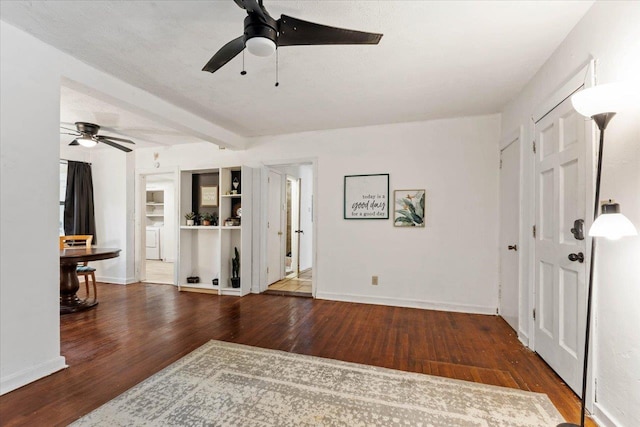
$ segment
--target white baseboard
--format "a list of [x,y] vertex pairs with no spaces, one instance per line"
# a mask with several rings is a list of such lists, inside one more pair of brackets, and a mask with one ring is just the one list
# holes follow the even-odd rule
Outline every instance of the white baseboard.
[[520,330],[518,332],[518,338],[521,343],[526,347],[529,347],[529,340],[528,335],[523,332],[524,331]]
[[352,294],[342,294],[322,292],[316,292],[316,298],[321,299],[350,302],[403,307],[436,310],[454,312],[495,315],[496,313],[496,307],[492,307],[458,304],[444,303],[420,300],[413,300],[397,298],[367,296]]
[[130,284],[135,283],[137,282],[134,277],[127,278],[115,277],[96,276],[96,281],[99,282],[113,284],[126,285]]
[[604,409],[596,402],[594,405],[594,410],[593,417],[597,423],[601,427],[615,427],[622,426],[622,424],[615,421],[613,417]]
[[0,395],[2,395],[30,383],[67,367],[64,356],[58,356],[58,357],[40,364],[15,373],[2,378],[0,381]]

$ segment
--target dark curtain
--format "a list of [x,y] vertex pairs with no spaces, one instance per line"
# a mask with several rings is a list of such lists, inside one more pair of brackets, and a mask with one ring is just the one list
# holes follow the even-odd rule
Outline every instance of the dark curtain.
[[65,202],[64,209],[64,229],[66,235],[93,235],[93,239],[92,244],[97,244],[97,240],[94,211],[94,203],[92,179],[91,165],[83,162],[68,161],[67,181]]

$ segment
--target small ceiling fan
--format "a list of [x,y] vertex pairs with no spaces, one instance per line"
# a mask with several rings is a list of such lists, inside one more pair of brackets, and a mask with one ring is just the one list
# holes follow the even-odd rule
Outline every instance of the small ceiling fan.
[[103,143],[128,153],[133,151],[129,148],[114,142],[115,141],[123,142],[131,144],[136,144],[132,141],[127,139],[104,135],[98,135],[100,126],[96,124],[84,122],[75,122],[76,130],[62,127],[60,128],[75,132],[73,133],[60,132],[63,134],[73,135],[77,137],[69,144],[70,146],[79,145],[86,147],[93,147],[99,143]]
[[373,44],[378,44],[383,34],[364,32],[327,26],[305,21],[285,15],[281,15],[280,19],[276,20],[272,18],[264,7],[262,0],[233,0],[239,7],[247,11],[247,16],[244,20],[244,34],[223,46],[209,61],[204,67],[202,71],[215,72],[226,64],[246,48],[251,53],[258,56],[270,56],[278,47],[301,45],[318,45]]

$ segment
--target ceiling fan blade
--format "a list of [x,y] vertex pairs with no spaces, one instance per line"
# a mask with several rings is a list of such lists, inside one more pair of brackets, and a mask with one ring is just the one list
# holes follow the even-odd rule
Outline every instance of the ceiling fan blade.
[[126,152],[131,152],[132,150],[128,148],[114,142],[107,139],[101,138],[99,142],[104,143],[108,145],[123,151]]
[[266,11],[263,7],[261,3],[256,0],[233,0],[240,8],[244,9],[249,13],[255,13],[261,18],[263,22],[267,22],[265,15]]
[[279,36],[277,42],[278,46],[309,45],[355,44],[378,44],[383,34],[364,32],[327,26],[306,21],[285,15],[281,15],[281,17],[278,21]]
[[111,136],[101,135],[97,135],[97,137],[96,138],[101,141],[105,140],[106,139],[117,141],[124,142],[132,144],[136,144],[132,140],[115,137]]
[[81,134],[76,132],[76,133],[61,132],[61,133],[59,134],[64,135],[81,136]]
[[201,71],[215,72],[244,50],[244,35],[231,41],[222,47],[209,61]]
[[63,126],[60,126],[60,129],[62,129],[70,131],[77,133],[80,133],[77,130],[77,129],[68,128]]
[[76,140],[78,139],[74,139],[69,145],[70,146],[75,146],[80,145],[78,141]]

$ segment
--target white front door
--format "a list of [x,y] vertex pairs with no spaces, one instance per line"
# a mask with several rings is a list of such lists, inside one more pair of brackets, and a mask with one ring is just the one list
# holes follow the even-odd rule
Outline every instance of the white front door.
[[283,176],[271,170],[269,170],[268,177],[268,191],[267,234],[267,286],[282,279],[284,267],[283,254],[284,231],[282,227],[283,209]]
[[519,252],[521,248],[519,240],[520,215],[519,211],[520,201],[519,193],[520,181],[520,142],[519,136],[502,149],[500,160],[500,286],[499,313],[514,330],[518,332],[519,312]]
[[535,284],[535,350],[560,376],[576,393],[580,394],[584,350],[586,303],[585,262],[578,261],[581,256],[586,257],[585,240],[579,240],[572,232],[575,220],[585,219],[586,174],[585,169],[586,148],[585,130],[588,126],[582,116],[573,110],[571,103],[568,98],[536,123],[535,131],[536,152],[535,168],[536,190]]

